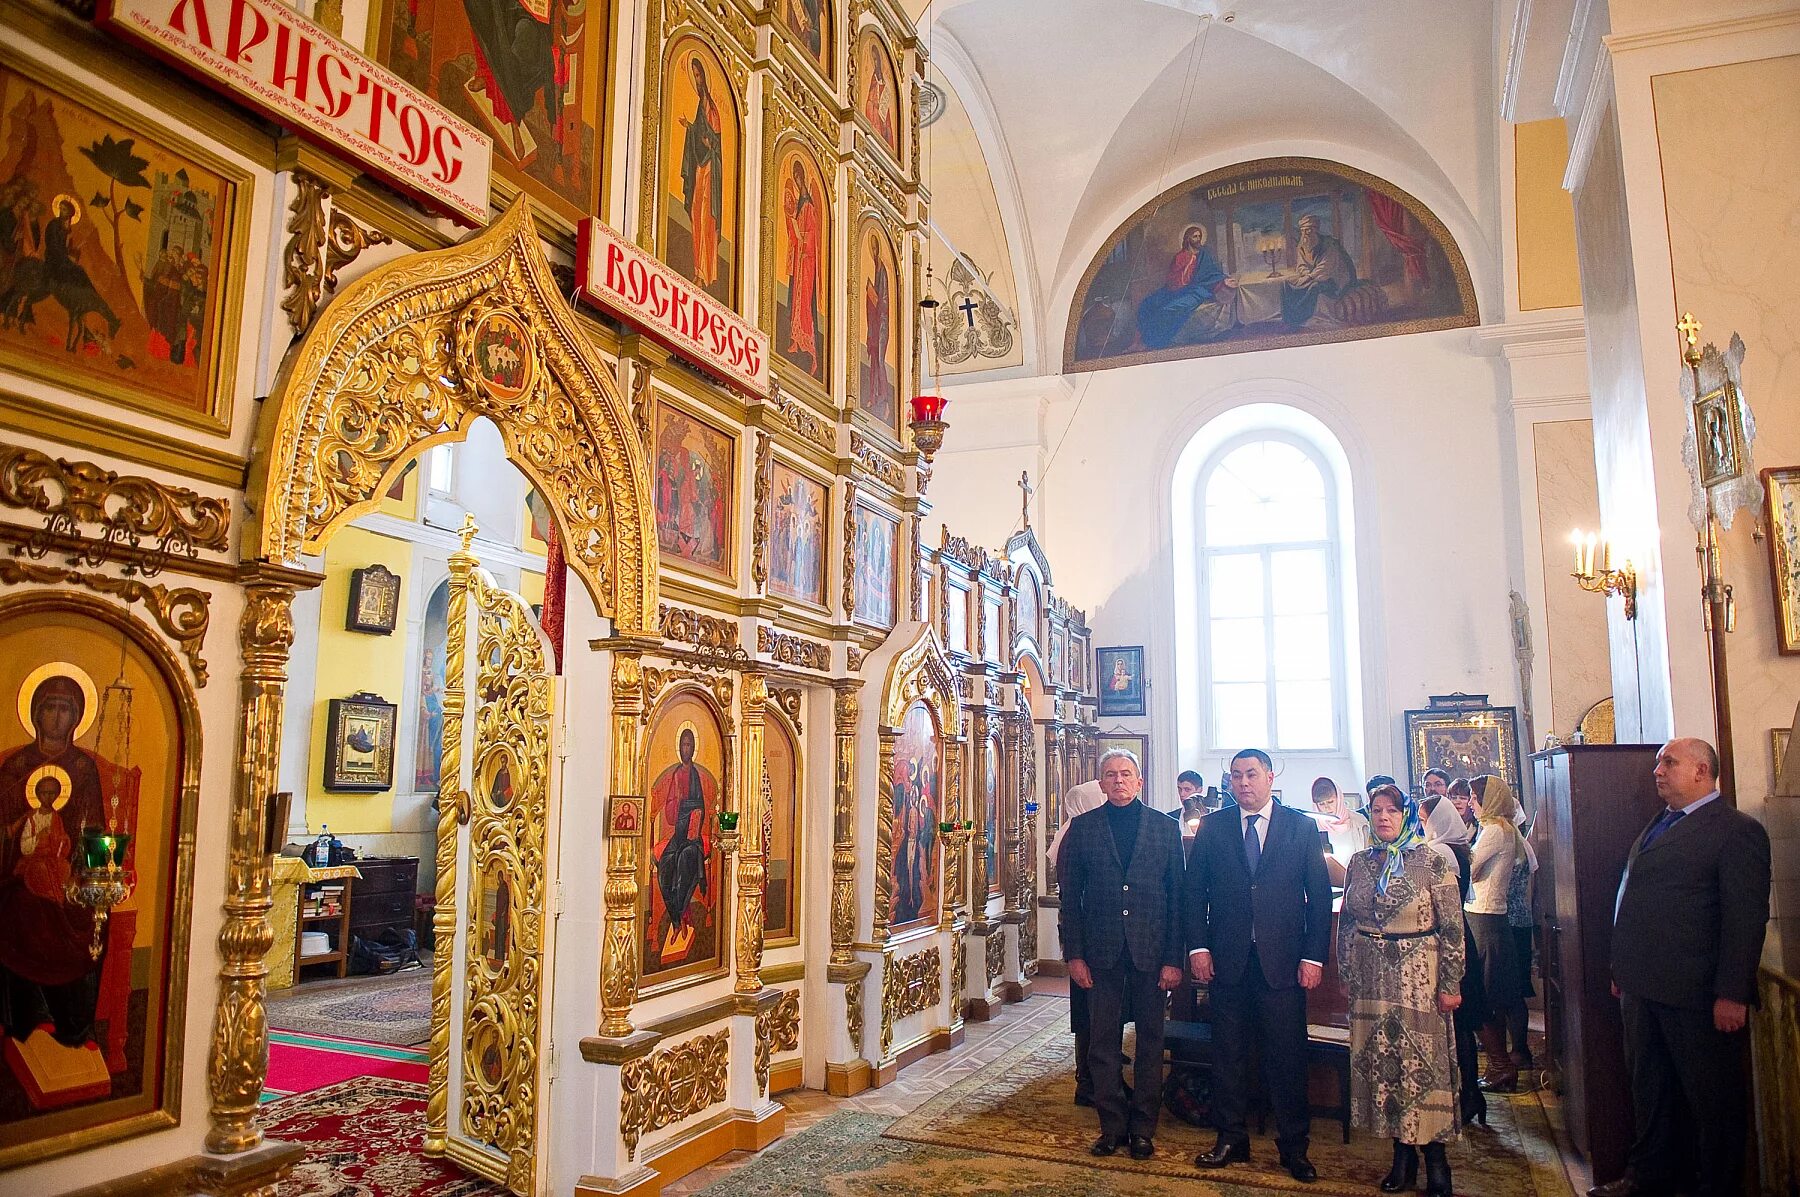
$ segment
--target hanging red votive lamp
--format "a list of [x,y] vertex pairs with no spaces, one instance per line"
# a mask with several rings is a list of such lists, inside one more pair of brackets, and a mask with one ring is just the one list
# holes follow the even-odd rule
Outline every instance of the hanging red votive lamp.
[[911,398],[911,417],[910,426],[915,444],[922,454],[927,465],[931,464],[936,451],[941,447],[948,424],[942,417],[948,401],[944,396],[933,394],[920,394]]

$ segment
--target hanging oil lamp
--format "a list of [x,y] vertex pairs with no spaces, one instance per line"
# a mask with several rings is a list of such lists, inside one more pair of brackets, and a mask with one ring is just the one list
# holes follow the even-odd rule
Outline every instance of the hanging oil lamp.
[[[120,676],[102,694],[94,741],[113,766],[110,778],[103,780],[104,825],[81,828],[79,861],[64,889],[68,900],[92,911],[94,928],[90,948],[91,959],[98,960],[104,951],[105,933],[111,910],[129,898],[136,882],[124,865],[133,836],[121,819],[121,807],[127,779],[132,773],[131,725],[134,690],[126,681],[124,669],[124,646],[122,642]],[[106,754],[109,730],[112,736],[111,753]]]

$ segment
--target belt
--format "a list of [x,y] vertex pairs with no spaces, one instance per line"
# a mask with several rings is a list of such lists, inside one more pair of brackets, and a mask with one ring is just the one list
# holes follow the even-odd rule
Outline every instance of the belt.
[[1366,937],[1380,941],[1416,939],[1437,935],[1437,928],[1433,928],[1414,932],[1392,932],[1380,930],[1370,930],[1360,927],[1356,927],[1357,933]]

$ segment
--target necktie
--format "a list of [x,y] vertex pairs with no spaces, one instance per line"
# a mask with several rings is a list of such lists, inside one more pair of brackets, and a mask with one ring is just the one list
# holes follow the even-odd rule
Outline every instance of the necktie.
[[1244,831],[1244,847],[1249,870],[1254,875],[1258,869],[1262,852],[1262,846],[1258,835],[1257,822],[1262,816],[1253,814],[1246,817]]
[[1685,815],[1686,811],[1666,810],[1650,830],[1640,848],[1640,852],[1647,849]]

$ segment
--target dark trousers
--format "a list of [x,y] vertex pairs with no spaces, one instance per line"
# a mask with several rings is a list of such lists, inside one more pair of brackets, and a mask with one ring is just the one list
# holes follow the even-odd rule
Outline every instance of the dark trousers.
[[1305,991],[1296,984],[1277,989],[1269,987],[1253,947],[1241,978],[1229,985],[1215,980],[1210,987],[1215,1061],[1212,1097],[1215,1123],[1222,1138],[1237,1142],[1248,1142],[1246,1115],[1251,1084],[1250,1059],[1253,1038],[1259,1044],[1266,1086],[1277,1127],[1277,1142],[1283,1151],[1304,1151],[1308,1144],[1311,1118],[1307,1091]]
[[1089,991],[1071,983],[1069,991],[1070,1023],[1075,1043],[1076,1081],[1075,1096],[1091,1101],[1095,1097],[1090,1058],[1091,1035]]
[[[1139,970],[1126,958],[1112,969],[1092,969],[1094,985],[1088,992],[1090,1070],[1095,1101],[1103,1134],[1154,1136],[1161,1106],[1165,1004],[1159,985],[1159,969]],[[1131,1100],[1127,1104],[1122,1074],[1123,1028],[1128,1011],[1135,1015],[1137,1031]]]
[[1621,1001],[1624,1039],[1635,1119],[1635,1137],[1628,1156],[1630,1172],[1640,1184],[1651,1187],[1677,1185],[1684,1145],[1691,1153],[1699,1182],[1688,1191],[1695,1197],[1723,1197],[1740,1194],[1746,1142],[1746,1033],[1724,1034],[1713,1025],[1712,1013],[1670,1006],[1625,994]]

